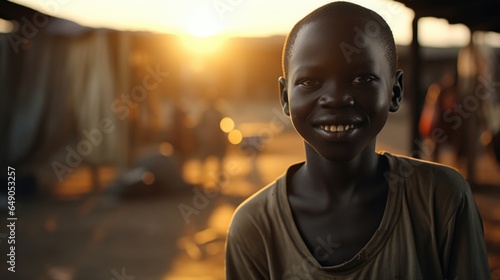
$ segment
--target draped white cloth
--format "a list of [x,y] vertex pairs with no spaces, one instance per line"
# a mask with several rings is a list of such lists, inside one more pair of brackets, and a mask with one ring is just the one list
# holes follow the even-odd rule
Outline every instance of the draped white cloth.
[[[46,165],[54,161],[64,164],[68,146],[77,152],[82,141],[92,142],[82,131],[91,132],[99,129],[103,138],[91,144],[92,152],[82,155],[82,163],[97,165],[102,164],[111,164],[126,165],[129,143],[127,120],[118,119],[112,108],[113,102],[129,89],[128,78],[129,74],[130,35],[125,32],[114,33],[117,43],[112,45],[111,30],[91,30],[77,36],[44,33],[41,29],[39,34],[28,40],[26,44],[13,47],[11,34],[0,34],[0,126],[2,130],[1,145],[2,161],[11,165],[23,166]],[[101,131],[103,119],[108,127],[114,127],[111,132]]]

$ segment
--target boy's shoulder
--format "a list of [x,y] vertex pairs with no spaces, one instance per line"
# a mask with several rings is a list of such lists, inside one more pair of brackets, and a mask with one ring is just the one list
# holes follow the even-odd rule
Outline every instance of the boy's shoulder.
[[394,163],[390,170],[391,176],[399,178],[410,178],[422,180],[429,180],[437,184],[452,184],[462,188],[467,187],[468,183],[460,172],[454,168],[443,164],[428,161],[400,155],[385,153],[386,156]]
[[274,213],[279,212],[274,209],[278,209],[276,195],[278,186],[281,178],[279,178],[248,198],[238,206],[233,215],[228,232],[228,240],[235,244],[239,244],[241,248],[249,249],[259,245],[263,246],[265,236],[268,232],[272,232],[272,224],[275,219],[275,215],[269,214],[269,212]]
[[287,169],[286,173],[277,178],[277,179],[260,190],[248,198],[237,207],[233,216],[230,229],[230,232],[236,230],[253,230],[256,228],[266,227],[271,228],[277,221],[281,219],[285,205],[283,205],[283,194],[286,194],[287,176],[292,168],[298,165],[293,165]]
[[457,203],[462,200],[464,196],[470,194],[470,188],[468,182],[459,171],[449,166],[424,160],[417,159],[409,157],[384,153],[392,163],[390,170],[385,177],[391,182],[400,183],[404,183],[407,194],[417,194],[429,198],[433,197],[437,199],[454,201]]
[[252,220],[259,219],[265,217],[268,211],[278,207],[277,202],[277,196],[278,188],[284,183],[286,175],[282,175],[274,181],[255,193],[240,204],[237,208],[234,214],[233,219],[233,223],[245,222],[250,219]]
[[260,212],[266,208],[275,204],[277,189],[282,177],[280,177],[274,181],[261,189],[249,197],[244,201],[240,204],[236,210],[235,214],[244,215],[253,215]]

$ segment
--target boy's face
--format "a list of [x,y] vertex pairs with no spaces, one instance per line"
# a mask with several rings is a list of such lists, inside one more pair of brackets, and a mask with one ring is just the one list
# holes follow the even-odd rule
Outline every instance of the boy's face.
[[355,30],[365,31],[366,22],[338,19],[326,21],[317,21],[303,26],[299,32],[292,50],[286,80],[280,79],[281,99],[284,110],[290,116],[295,129],[314,150],[326,159],[337,161],[343,161],[352,159],[373,142],[387,120],[389,111],[397,111],[402,93],[402,71],[394,73],[386,59],[385,50],[376,36],[365,36]]

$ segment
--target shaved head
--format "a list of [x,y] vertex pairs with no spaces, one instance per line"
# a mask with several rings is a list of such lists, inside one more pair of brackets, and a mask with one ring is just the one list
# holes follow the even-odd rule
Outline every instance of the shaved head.
[[[295,41],[300,30],[306,25],[316,22],[326,22],[334,20],[342,20],[357,21],[366,26],[358,28],[358,30],[363,30],[370,27],[378,27],[376,36],[384,48],[386,57],[391,68],[395,73],[397,66],[397,57],[396,48],[392,32],[389,26],[381,16],[373,11],[355,4],[347,2],[332,2],[321,7],[315,10],[296,23],[285,40],[282,56],[282,65],[283,77],[286,78],[290,59],[293,53]],[[353,38],[355,34],[353,29]],[[355,48],[360,46],[352,46]]]

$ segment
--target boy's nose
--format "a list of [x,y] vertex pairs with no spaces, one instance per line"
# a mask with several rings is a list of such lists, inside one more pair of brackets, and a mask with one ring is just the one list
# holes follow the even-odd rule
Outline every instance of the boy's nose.
[[323,93],[318,102],[321,107],[324,108],[334,108],[332,109],[339,108],[353,106],[354,104],[354,99],[349,93],[345,93],[336,91],[330,91],[330,90],[324,93]]

